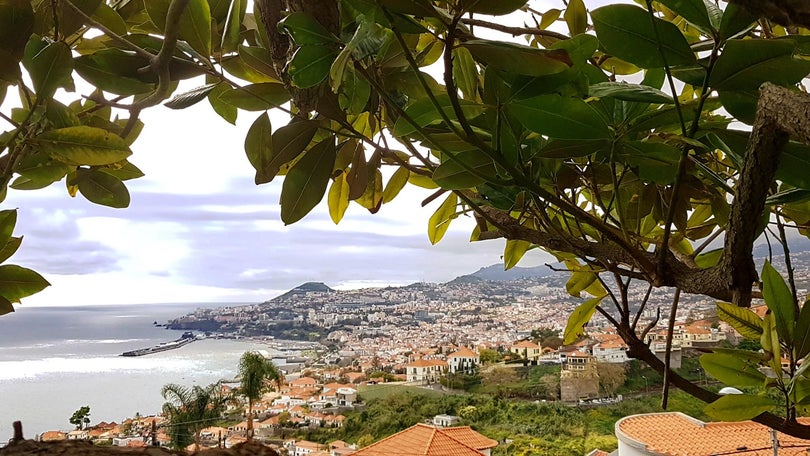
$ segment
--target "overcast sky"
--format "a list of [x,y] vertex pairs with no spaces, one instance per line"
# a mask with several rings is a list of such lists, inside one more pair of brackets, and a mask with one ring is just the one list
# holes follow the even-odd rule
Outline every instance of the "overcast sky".
[[[431,192],[410,186],[395,200],[373,215],[352,202],[341,224],[336,226],[329,217],[325,200],[303,220],[286,228],[280,219],[278,202],[282,179],[258,187],[253,184],[253,172],[242,147],[247,129],[259,113],[240,111],[236,127],[219,118],[205,101],[180,112],[161,107],[144,113],[145,130],[133,146],[132,160],[147,176],[127,183],[133,200],[128,209],[113,209],[91,204],[81,197],[69,198],[63,181],[43,190],[29,192],[11,191],[0,208],[20,208],[16,234],[25,236],[22,247],[10,262],[35,269],[51,281],[52,287],[23,301],[23,306],[187,302],[262,302],[306,281],[319,281],[338,288],[408,284],[417,281],[441,282],[501,262],[504,240],[468,243],[473,221],[465,216],[454,221],[442,242],[432,247],[427,237],[427,220],[441,202],[441,198],[422,209],[421,202]],[[550,261],[549,255],[534,251],[528,253],[519,266],[532,266]],[[564,8],[562,1],[532,1],[536,9]],[[275,128],[289,121],[285,114],[270,115]],[[496,20],[520,24],[524,16],[516,14]],[[609,2],[602,0],[589,0],[585,4],[590,10]],[[490,38],[506,40],[509,36],[495,33]]]

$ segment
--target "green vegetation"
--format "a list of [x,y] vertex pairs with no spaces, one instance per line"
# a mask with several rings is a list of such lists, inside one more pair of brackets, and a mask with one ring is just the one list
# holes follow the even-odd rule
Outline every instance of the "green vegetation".
[[[627,415],[660,409],[660,397],[653,396],[628,399],[620,403],[589,408],[580,408],[556,403],[506,399],[479,394],[449,395],[432,394],[426,390],[405,390],[391,387],[387,389],[387,394],[368,401],[365,410],[347,413],[347,419],[342,428],[325,428],[303,431],[300,436],[307,439],[324,442],[336,439],[352,442],[362,439],[375,441],[439,414],[451,414],[461,417],[460,425],[469,425],[486,436],[500,441],[513,440],[509,445],[501,444],[492,455],[520,454],[559,455],[584,454],[597,447],[608,451],[617,448],[613,425],[617,420]],[[700,401],[682,392],[672,393],[669,410],[685,412],[700,419],[705,418]],[[534,453],[520,453],[529,449],[534,445]]]
[[69,423],[75,426],[77,430],[81,430],[90,423],[90,406],[82,406],[72,414],[72,415],[69,419]]
[[221,417],[224,407],[226,398],[222,395],[220,383],[215,383],[206,387],[196,386],[190,388],[175,384],[168,384],[163,387],[161,393],[166,402],[163,406],[163,414],[169,421],[168,433],[170,437],[172,447],[178,449],[184,449],[193,442],[198,449],[201,430],[216,423]]
[[[45,1],[9,0],[0,7],[0,99],[10,98],[0,115],[7,129],[0,134],[0,201],[9,189],[36,190],[64,180],[67,194],[116,209],[130,205],[126,181],[144,175],[131,160],[131,145],[146,128],[138,118],[143,110],[162,104],[180,110],[207,99],[214,113],[230,123],[247,114],[253,119],[243,144],[258,185],[282,177],[280,218],[286,225],[298,222],[325,198],[332,220],[338,224],[352,201],[375,214],[408,184],[434,191],[425,201],[436,209],[426,223],[429,242],[439,243],[455,218],[473,216],[472,241],[505,238],[504,263],[508,269],[534,248],[550,252],[572,272],[566,290],[584,301],[572,314],[563,339],[574,340],[597,311],[609,320],[634,355],[662,375],[667,368],[648,347],[637,324],[647,300],[627,291],[639,283],[657,294],[670,289],[732,303],[720,311],[745,336],[758,340],[767,354],[763,360],[743,351],[705,354],[701,366],[726,384],[763,385],[759,366],[781,371],[778,361],[786,355],[785,377],[768,386],[784,396],[778,404],[759,395],[720,396],[673,371],[666,381],[708,403],[714,416],[735,420],[748,417],[794,436],[810,438],[810,428],[794,421],[808,389],[798,362],[810,349],[802,336],[810,330],[810,312],[799,305],[788,246],[793,233],[807,237],[810,207],[808,98],[801,84],[810,72],[807,3],[794,0],[710,2],[699,0],[666,0],[608,4],[589,11],[583,0],[565,1],[563,10],[533,11],[522,1],[369,0],[277,1],[247,1],[159,0],[139,2],[63,1],[51,9]],[[785,247],[787,282],[765,266],[762,291],[771,314],[762,320],[745,312],[760,285],[752,254],[754,241],[764,234]],[[0,266],[0,314],[13,311],[13,304],[49,285],[32,270],[8,264]],[[6,262],[22,239],[12,235],[17,212],[0,210],[0,262]],[[507,27],[492,17],[515,12],[524,26]],[[272,125],[267,111],[279,109],[290,115],[290,123]],[[513,36],[513,43],[482,38],[493,28]],[[185,93],[175,93],[180,81],[195,78],[199,86]],[[295,338],[316,338],[317,331],[294,327]],[[79,76],[91,86],[75,94]],[[565,32],[547,30],[556,22]]]
[[247,421],[248,425],[247,437],[250,441],[253,436],[253,406],[254,402],[260,399],[265,392],[270,390],[274,384],[278,387],[282,383],[284,378],[282,373],[278,370],[274,364],[259,353],[250,351],[244,353],[240,358],[238,369],[238,376],[240,380],[240,384],[238,394],[248,399],[248,406]]

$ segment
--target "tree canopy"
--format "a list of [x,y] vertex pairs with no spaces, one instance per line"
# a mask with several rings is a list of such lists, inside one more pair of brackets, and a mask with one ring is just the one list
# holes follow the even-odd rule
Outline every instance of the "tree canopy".
[[[665,374],[665,392],[670,383],[708,402],[716,418],[751,418],[793,435],[810,437],[810,429],[794,419],[810,395],[800,360],[809,353],[810,311],[799,305],[789,252],[788,232],[807,236],[810,213],[808,98],[801,84],[810,71],[807,6],[796,0],[748,1],[650,0],[593,7],[582,0],[569,0],[543,12],[522,0],[255,0],[249,12],[246,0],[31,0],[1,0],[0,5],[0,98],[16,97],[18,107],[0,114],[8,129],[0,136],[0,197],[11,189],[36,190],[64,180],[69,194],[112,207],[127,207],[130,198],[124,182],[143,175],[130,160],[130,146],[145,127],[138,118],[143,110],[161,104],[178,110],[206,100],[215,114],[232,124],[240,114],[256,117],[243,143],[258,186],[283,176],[280,217],[286,225],[299,221],[324,199],[336,224],[352,201],[375,213],[409,184],[434,190],[424,202],[438,207],[426,226],[431,243],[439,242],[454,219],[464,215],[476,219],[471,241],[505,238],[504,267],[514,267],[528,250],[542,249],[555,255],[571,272],[567,292],[588,297],[572,315],[564,337],[571,341],[596,311],[611,322],[635,356]],[[638,327],[647,301],[627,292],[638,282],[651,291],[676,290],[669,321],[671,332],[681,292],[719,299],[718,313],[748,338],[760,338],[764,353],[717,352],[706,355],[704,368],[718,379],[776,391],[780,399],[752,394],[723,398],[671,372],[650,350],[643,338],[652,326]],[[11,311],[13,303],[48,284],[32,270],[4,264],[0,268],[0,311]],[[781,244],[786,256],[787,282],[768,264],[760,278],[753,260],[753,243],[763,234]],[[21,244],[13,233],[15,211],[0,212],[0,258],[4,263]],[[771,312],[764,320],[744,309],[763,296]],[[289,112],[290,123],[272,126],[267,110]],[[200,87],[178,94],[179,80],[201,81]],[[75,93],[80,78],[93,88],[87,93]],[[781,375],[758,375],[765,364]]]

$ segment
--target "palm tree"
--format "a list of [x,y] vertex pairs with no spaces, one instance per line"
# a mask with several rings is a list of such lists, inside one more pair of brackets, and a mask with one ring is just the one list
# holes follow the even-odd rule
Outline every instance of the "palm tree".
[[165,384],[160,394],[168,401],[163,406],[163,413],[170,421],[169,433],[174,448],[183,449],[193,442],[195,446],[195,450],[199,448],[201,430],[220,418],[224,405],[221,386],[218,382],[204,387],[196,386],[190,388],[175,384]]
[[283,375],[274,364],[259,353],[250,351],[244,353],[240,359],[238,371],[240,378],[240,386],[239,393],[248,399],[247,434],[247,439],[251,440],[253,436],[253,406],[254,402],[262,397],[263,393],[271,388],[274,382],[278,388],[283,381]]

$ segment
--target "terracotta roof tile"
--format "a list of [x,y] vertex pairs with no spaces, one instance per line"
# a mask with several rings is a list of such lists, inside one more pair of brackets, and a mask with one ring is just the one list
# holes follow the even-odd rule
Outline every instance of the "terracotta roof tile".
[[458,350],[448,355],[447,358],[452,358],[456,357],[463,358],[478,358],[478,354],[466,347],[463,347]]
[[[362,449],[352,454],[356,456],[478,456],[485,454],[469,444],[486,444],[481,449],[496,447],[498,443],[481,435],[467,427],[461,428],[437,428],[423,424],[418,424]],[[490,446],[493,441],[495,445]]]
[[[773,452],[770,428],[751,421],[729,422],[712,422],[706,423],[678,412],[672,413],[653,413],[626,417],[616,423],[616,433],[620,440],[633,441],[646,446],[647,451],[666,456],[699,456],[717,454],[732,453],[736,456],[771,456]],[[803,440],[783,434],[778,434],[780,456],[791,455],[806,455],[810,449],[810,440]],[[802,424],[810,424],[810,418],[798,418]]]

